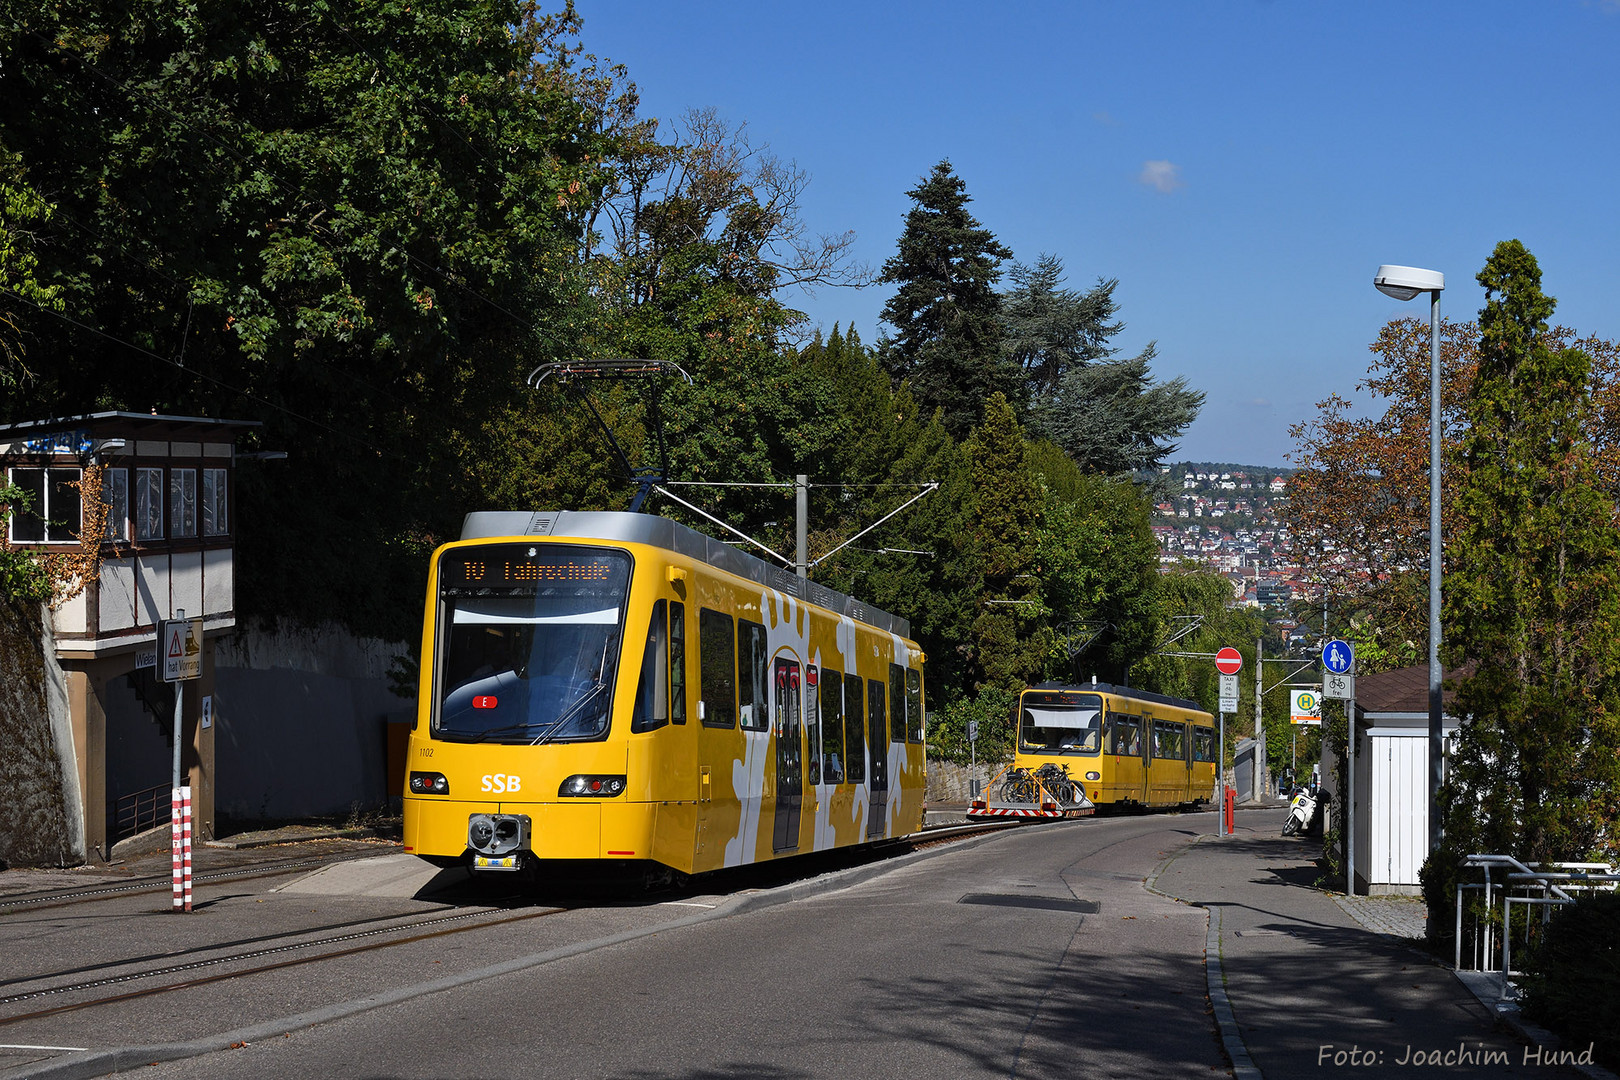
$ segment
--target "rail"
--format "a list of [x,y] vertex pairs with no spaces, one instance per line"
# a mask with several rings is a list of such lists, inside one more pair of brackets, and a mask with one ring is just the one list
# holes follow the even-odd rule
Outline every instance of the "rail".
[[[1615,891],[1620,879],[1612,863],[1522,862],[1511,856],[1496,854],[1473,854],[1462,861],[1462,868],[1481,871],[1481,881],[1457,881],[1455,899],[1454,969],[1500,974],[1500,1001],[1513,1000],[1510,978],[1524,973],[1512,968],[1515,937],[1523,950],[1532,944],[1556,907],[1574,902],[1580,894],[1593,891]],[[1478,895],[1482,903],[1464,906],[1464,892]],[[1468,967],[1464,967],[1464,940],[1469,944]],[[1516,926],[1514,916],[1515,904],[1523,910]],[[1540,920],[1531,917],[1534,910],[1540,910]]]
[[171,799],[172,789],[169,784],[165,784],[122,796],[115,803],[115,842],[169,822],[171,818]]

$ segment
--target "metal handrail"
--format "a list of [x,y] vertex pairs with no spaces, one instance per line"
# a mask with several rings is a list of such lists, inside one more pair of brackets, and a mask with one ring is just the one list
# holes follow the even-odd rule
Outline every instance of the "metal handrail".
[[[1463,912],[1463,891],[1483,891],[1486,912],[1493,911],[1498,892],[1502,901],[1500,1001],[1512,1001],[1512,905],[1536,905],[1543,908],[1542,922],[1549,920],[1552,908],[1575,902],[1576,894],[1597,890],[1613,891],[1620,883],[1620,875],[1612,864],[1573,862],[1523,862],[1511,856],[1495,854],[1473,854],[1464,859],[1461,867],[1483,870],[1484,882],[1474,883],[1457,882],[1455,893],[1454,969],[1462,970]],[[1495,927],[1487,918],[1483,927],[1483,942],[1476,927],[1474,954],[1475,970],[1486,971],[1487,958],[1495,952]],[[1530,939],[1531,925],[1527,918],[1524,937],[1527,945]],[[1507,871],[1493,881],[1493,872]]]
[[165,784],[121,796],[115,806],[115,842],[169,822],[171,811],[171,785]]

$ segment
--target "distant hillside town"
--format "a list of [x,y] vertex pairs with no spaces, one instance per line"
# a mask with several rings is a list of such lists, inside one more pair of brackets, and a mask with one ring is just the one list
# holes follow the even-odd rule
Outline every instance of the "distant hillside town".
[[1205,463],[1182,463],[1161,468],[1160,487],[1164,498],[1156,504],[1157,520],[1153,527],[1160,549],[1161,568],[1167,570],[1189,561],[1224,575],[1232,586],[1234,602],[1282,615],[1295,600],[1314,600],[1320,596],[1320,584],[1303,579],[1292,555],[1291,539],[1280,512],[1286,501],[1290,469]]

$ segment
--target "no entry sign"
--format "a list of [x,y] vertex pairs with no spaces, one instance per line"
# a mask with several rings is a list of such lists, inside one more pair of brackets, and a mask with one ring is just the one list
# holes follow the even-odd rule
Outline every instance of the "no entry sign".
[[1242,668],[1242,656],[1235,648],[1225,647],[1218,651],[1215,658],[1215,665],[1220,673],[1230,675],[1236,674]]

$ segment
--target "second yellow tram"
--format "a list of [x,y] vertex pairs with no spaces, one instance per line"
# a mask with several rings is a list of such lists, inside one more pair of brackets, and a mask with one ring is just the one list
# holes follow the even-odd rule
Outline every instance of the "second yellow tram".
[[1217,751],[1214,718],[1194,702],[1127,687],[1104,684],[1076,685],[1048,683],[1022,691],[1017,706],[1015,767],[1033,772],[1048,764],[1063,768],[1090,801],[1100,807],[1167,807],[1196,805],[1213,798]]

